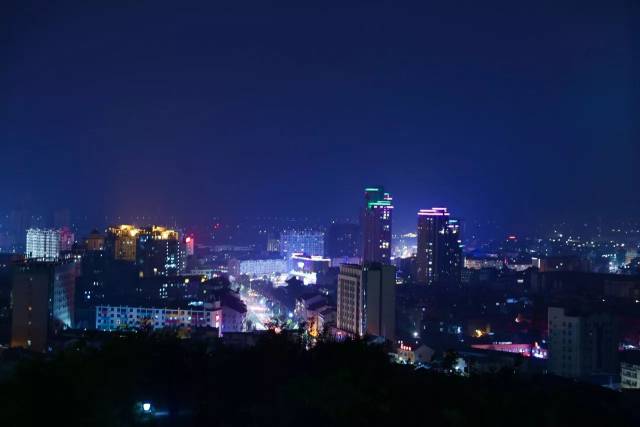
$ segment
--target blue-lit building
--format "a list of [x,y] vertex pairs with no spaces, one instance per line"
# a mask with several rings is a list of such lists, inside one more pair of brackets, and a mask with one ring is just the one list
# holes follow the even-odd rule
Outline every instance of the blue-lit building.
[[286,258],[290,258],[295,253],[300,253],[312,256],[324,256],[324,232],[313,230],[297,230],[293,229],[282,231],[280,238],[280,247],[281,255]]
[[219,331],[223,324],[221,307],[198,307],[172,308],[146,307],[118,306],[96,306],[96,329],[108,331],[126,329],[140,330],[147,327],[155,330],[169,328],[217,328]]

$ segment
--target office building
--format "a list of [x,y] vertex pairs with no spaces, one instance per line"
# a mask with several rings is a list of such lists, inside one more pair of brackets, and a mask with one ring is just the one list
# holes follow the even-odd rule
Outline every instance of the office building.
[[360,256],[362,242],[362,238],[359,224],[337,223],[332,223],[328,229],[325,238],[325,256],[329,258],[354,258]]
[[619,334],[617,321],[611,314],[607,313],[576,308],[554,307],[549,306],[548,311],[548,343],[549,371],[554,374],[565,377],[574,378],[585,378],[598,375],[618,375],[620,367],[618,357]]
[[73,327],[75,312],[75,284],[78,273],[78,267],[75,261],[61,263],[53,262],[29,261],[16,266],[12,278],[12,296],[13,304],[11,346],[28,348],[37,351],[47,351],[49,337],[60,330]]
[[378,262],[388,264],[391,262],[392,216],[393,209],[392,198],[389,193],[384,192],[384,187],[373,187],[365,189],[365,206],[362,213],[361,222],[363,245],[362,255],[364,263]]
[[439,282],[444,283],[459,283],[461,279],[461,273],[463,264],[461,242],[461,232],[459,220],[451,218],[447,208],[434,208],[430,209],[423,209],[418,212],[417,241],[417,280],[421,283],[431,284]]
[[26,239],[26,256],[31,259],[46,260],[50,261],[55,260],[59,257],[61,249],[61,234],[60,230],[52,229],[44,229],[32,228],[27,230]]
[[354,264],[344,264],[340,266],[340,272],[338,278],[337,301],[337,328],[354,336],[362,336],[366,334],[384,337],[390,341],[395,341],[395,267],[387,264],[374,263],[363,266]]
[[290,258],[293,253],[303,253],[307,255],[320,256],[324,256],[324,232],[313,230],[286,230],[281,233],[280,240],[280,245],[281,255],[285,258]]

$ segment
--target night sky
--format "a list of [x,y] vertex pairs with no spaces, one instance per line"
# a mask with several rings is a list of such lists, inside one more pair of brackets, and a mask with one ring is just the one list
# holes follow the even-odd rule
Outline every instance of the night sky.
[[631,59],[638,51],[638,10],[633,1],[552,1],[324,2],[214,1],[48,2],[17,1],[1,6],[0,121],[2,195],[0,209],[28,206],[44,210],[68,207],[75,215],[168,215],[187,221],[203,221],[215,215],[356,216],[365,185],[383,184],[395,197],[397,226],[412,228],[418,208],[445,205],[467,220],[495,219],[517,229],[540,222],[601,217],[632,218],[640,214],[638,110],[640,68]]

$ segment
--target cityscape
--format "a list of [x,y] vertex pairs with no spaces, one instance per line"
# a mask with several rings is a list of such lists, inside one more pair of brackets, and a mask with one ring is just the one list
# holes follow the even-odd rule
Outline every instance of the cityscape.
[[[0,76],[8,107],[1,115],[4,193],[0,201],[0,425],[131,426],[429,425],[640,426],[640,201],[638,191],[640,148],[631,67],[632,20],[639,12],[623,0],[604,6],[591,1],[569,6],[544,1],[527,17],[514,5],[354,4],[323,11],[316,6],[218,5],[199,2],[183,7],[165,2],[111,6],[94,4],[53,6],[37,1],[11,5],[6,69]],[[435,47],[428,36],[449,38]],[[34,78],[45,62],[52,71]]]

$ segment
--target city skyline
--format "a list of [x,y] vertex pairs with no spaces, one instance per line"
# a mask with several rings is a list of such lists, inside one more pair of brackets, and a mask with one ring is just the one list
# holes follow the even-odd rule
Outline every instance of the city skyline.
[[415,424],[432,426],[525,424],[539,427],[640,426],[640,225],[640,87],[636,69],[640,13],[635,0],[539,0],[531,3],[506,0],[296,2],[253,0],[238,2],[139,0],[132,2],[6,0],[1,7],[0,126],[0,288],[0,418],[5,426],[218,426],[338,426]]

